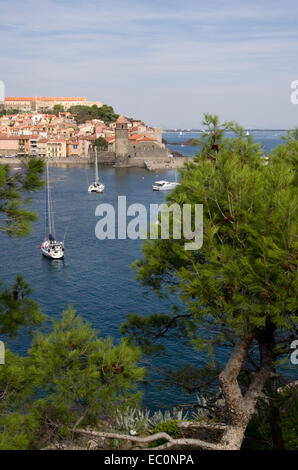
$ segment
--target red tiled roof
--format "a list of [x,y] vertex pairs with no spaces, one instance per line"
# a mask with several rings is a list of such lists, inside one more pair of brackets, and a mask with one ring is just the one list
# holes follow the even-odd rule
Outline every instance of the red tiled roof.
[[129,140],[137,140],[144,139],[153,140],[157,140],[155,139],[150,138],[144,134],[131,134],[133,135],[129,135]]
[[22,136],[16,135],[10,136],[4,135],[0,135],[0,140],[29,140],[30,136]]
[[142,134],[132,134],[134,135],[129,135],[128,139],[129,138],[131,140],[136,140],[144,137],[144,135]]
[[122,115],[120,115],[117,120],[117,123],[128,123],[128,120]]
[[141,139],[139,140],[142,141],[147,141],[156,142],[156,140],[148,137],[146,136],[145,136]]

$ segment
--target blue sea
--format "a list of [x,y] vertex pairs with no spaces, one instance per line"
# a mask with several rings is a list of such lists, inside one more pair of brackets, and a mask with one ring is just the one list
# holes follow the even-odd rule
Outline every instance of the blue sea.
[[[168,143],[167,146],[170,150],[178,152],[185,156],[193,156],[197,153],[199,148],[198,146],[178,145],[174,145],[171,143],[182,143],[192,138],[200,140],[202,133],[198,131],[197,132],[189,131],[183,131],[181,136],[180,132],[164,132],[163,137]],[[254,140],[260,144],[266,153],[270,152],[275,146],[282,142],[281,136],[284,136],[288,133],[284,130],[280,130],[264,131],[259,130],[257,131],[249,131],[250,135],[253,136]],[[232,135],[232,133],[228,132],[225,134],[228,136]]]
[[[143,287],[135,280],[135,272],[130,267],[132,262],[141,257],[142,240],[98,240],[95,235],[95,228],[98,218],[94,214],[99,203],[110,203],[117,209],[118,196],[127,195],[127,205],[134,203],[141,203],[148,207],[150,203],[163,203],[165,194],[151,191],[152,184],[155,180],[164,179],[174,180],[173,170],[151,173],[141,169],[116,169],[106,166],[100,167],[100,177],[107,189],[104,194],[87,193],[87,184],[93,180],[94,172],[92,167],[81,166],[50,167],[50,173],[57,239],[63,239],[66,232],[66,244],[65,259],[53,261],[43,257],[40,248],[45,232],[45,189],[33,196],[32,209],[39,213],[39,219],[35,224],[31,235],[21,240],[10,239],[2,234],[0,238],[1,264],[0,276],[4,282],[12,282],[17,274],[21,273],[33,288],[33,297],[40,303],[42,311],[49,317],[44,327],[45,331],[50,328],[50,320],[61,318],[62,311],[70,305],[97,329],[101,336],[111,335],[117,342],[120,337],[119,329],[129,313],[144,315],[160,312],[169,312],[171,304],[170,300],[160,300],[152,291],[146,294]],[[160,389],[153,377],[144,388],[143,404],[152,409],[165,405],[172,405],[194,399],[192,397],[181,396],[180,390],[170,387]],[[205,359],[197,357],[191,347],[177,345],[175,340],[167,340],[167,353],[156,359],[154,363],[156,368],[176,366],[188,362],[198,365],[203,363]],[[268,151],[280,142],[280,132],[255,132],[255,138]],[[30,338],[23,332],[11,345],[13,349],[25,355],[30,343]],[[192,137],[199,138],[198,133],[185,133],[181,136],[173,132],[164,134],[164,138],[169,142],[184,141]],[[198,152],[198,147],[181,147],[168,144],[169,148],[190,156]],[[227,352],[224,348],[221,352],[222,361],[226,359]]]

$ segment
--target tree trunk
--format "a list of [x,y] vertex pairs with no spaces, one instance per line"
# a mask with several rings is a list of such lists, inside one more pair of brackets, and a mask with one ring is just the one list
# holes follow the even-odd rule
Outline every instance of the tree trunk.
[[244,361],[248,353],[249,348],[253,339],[253,335],[249,334],[240,338],[234,348],[226,366],[220,375],[220,383],[226,402],[230,419],[230,426],[224,434],[222,438],[222,444],[225,449],[230,450],[240,450],[244,437],[246,428],[253,414],[255,413],[257,401],[261,394],[266,383],[274,371],[274,328],[269,324],[265,329],[260,332],[257,337],[260,353],[260,369],[254,376],[250,385],[245,395],[243,396],[237,379]]
[[275,377],[270,384],[270,389],[271,395],[269,404],[270,408],[269,413],[269,420],[271,431],[272,441],[274,450],[283,450],[285,449],[282,431],[282,413],[279,407],[278,400],[278,385]]
[[238,424],[230,427],[229,428],[224,434],[221,441],[222,446],[223,450],[240,450],[244,437],[246,429],[249,419],[244,421],[243,421],[242,425]]
[[276,403],[276,400],[274,399],[270,407],[270,416],[269,418],[272,438],[273,446],[273,450],[284,450],[285,447],[282,432],[282,421],[281,419],[280,410]]

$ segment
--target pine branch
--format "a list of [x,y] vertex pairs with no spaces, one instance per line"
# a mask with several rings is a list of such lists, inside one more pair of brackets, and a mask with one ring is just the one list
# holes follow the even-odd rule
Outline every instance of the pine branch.
[[174,439],[166,433],[162,432],[151,435],[150,436],[142,437],[128,435],[111,432],[101,432],[82,429],[71,429],[72,432],[85,435],[99,438],[116,439],[129,441],[133,442],[146,444],[160,439],[164,439],[169,442],[166,444],[149,449],[154,450],[171,449],[169,448],[188,446],[196,448],[201,448],[207,450],[222,450],[221,444],[216,444],[203,441],[199,439],[194,439],[182,438]]

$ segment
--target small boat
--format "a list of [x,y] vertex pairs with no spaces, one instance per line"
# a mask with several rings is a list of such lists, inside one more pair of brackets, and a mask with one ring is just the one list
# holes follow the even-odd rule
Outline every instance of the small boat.
[[46,234],[45,239],[42,243],[41,248],[42,254],[47,257],[53,259],[62,259],[64,256],[64,250],[65,250],[63,242],[57,242],[55,236],[54,219],[53,208],[51,199],[50,188],[49,174],[48,163],[46,167],[47,187],[46,210],[45,219],[46,217]]
[[105,188],[104,184],[99,181],[98,172],[98,165],[97,150],[96,148],[95,155],[95,181],[89,185],[88,189],[88,193],[89,192],[103,193]]
[[88,186],[88,192],[93,192],[102,194],[104,191],[104,184],[95,182]]
[[164,180],[156,181],[152,186],[153,191],[161,191],[172,190],[181,184],[178,182],[177,181],[177,171],[175,168],[175,180],[174,182],[170,182],[166,180]]
[[49,239],[44,241],[42,244],[41,248],[42,252],[43,255],[52,259],[62,259],[64,256],[64,244],[61,242],[57,242],[54,237],[49,235]]
[[171,182],[164,180],[160,180],[162,181],[156,181],[152,186],[153,191],[162,191],[171,190],[173,189],[181,183],[175,182]]

